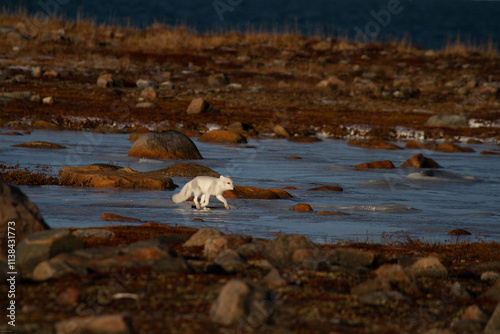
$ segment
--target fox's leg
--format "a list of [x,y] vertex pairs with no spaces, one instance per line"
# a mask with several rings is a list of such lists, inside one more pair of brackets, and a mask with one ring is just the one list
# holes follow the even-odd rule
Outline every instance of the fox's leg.
[[211,209],[206,206],[209,204],[210,195],[206,194],[203,194],[201,197],[201,208],[206,211],[210,210]]
[[222,195],[219,195],[215,197],[217,198],[217,199],[224,203],[225,208],[228,209],[229,209],[229,208],[228,204],[226,200]]
[[198,197],[200,194],[196,192],[194,194],[194,198],[193,200],[195,205],[197,209],[200,209],[200,205]]

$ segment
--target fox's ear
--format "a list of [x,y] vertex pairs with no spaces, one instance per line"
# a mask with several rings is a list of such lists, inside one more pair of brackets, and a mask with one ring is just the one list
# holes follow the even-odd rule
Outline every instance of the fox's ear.
[[225,177],[222,175],[220,175],[220,179],[223,179]]

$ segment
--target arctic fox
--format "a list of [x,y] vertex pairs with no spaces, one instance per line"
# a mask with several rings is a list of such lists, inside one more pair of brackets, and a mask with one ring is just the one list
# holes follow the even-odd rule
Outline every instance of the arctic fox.
[[[179,193],[172,196],[173,202],[178,203],[185,201],[194,193],[194,202],[197,209],[210,210],[207,206],[211,195],[214,195],[219,200],[224,203],[225,208],[229,209],[228,203],[222,195],[223,192],[227,190],[233,190],[234,188],[232,180],[228,177],[221,176],[217,178],[205,176],[198,176],[186,184]],[[201,207],[197,198],[201,195]]]

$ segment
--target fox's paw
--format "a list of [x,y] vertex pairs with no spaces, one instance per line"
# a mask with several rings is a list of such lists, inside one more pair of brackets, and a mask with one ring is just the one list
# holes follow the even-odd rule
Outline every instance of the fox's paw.
[[229,206],[225,206],[225,208],[229,210],[231,208]]
[[203,209],[204,211],[208,211],[211,209],[207,207],[204,207]]

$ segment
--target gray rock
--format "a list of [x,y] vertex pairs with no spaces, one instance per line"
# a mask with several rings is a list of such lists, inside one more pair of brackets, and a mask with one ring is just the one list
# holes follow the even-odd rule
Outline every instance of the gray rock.
[[236,249],[237,252],[242,255],[246,258],[265,257],[268,242],[263,240],[254,240],[250,243],[246,243],[238,246]]
[[488,300],[500,302],[500,281],[496,281],[496,283],[485,292],[481,297]]
[[246,268],[247,264],[247,260],[233,249],[226,249],[214,259],[214,263],[222,267],[226,272],[231,273],[241,271]]
[[209,75],[208,82],[209,86],[213,88],[223,88],[229,84],[230,83],[228,77],[223,73],[217,73],[210,76]]
[[[219,295],[211,308],[210,312],[211,320],[215,323],[227,326],[234,325],[246,326],[248,324],[258,326],[263,324],[269,322],[273,315],[277,305],[273,300],[271,293],[261,285],[254,282],[234,279],[228,282],[222,289]],[[257,324],[248,320],[257,318],[261,319],[262,323]]]
[[32,94],[30,91],[16,91],[12,92],[1,92],[0,95],[1,96],[15,99],[20,100],[27,100],[31,98]]
[[194,234],[192,235],[190,239],[186,241],[183,245],[185,247],[204,247],[206,242],[209,238],[215,237],[223,235],[223,233],[216,229],[212,228],[204,228],[199,230]]
[[413,273],[416,277],[423,276],[438,278],[442,278],[447,277],[448,273],[446,268],[442,265],[438,258],[433,256],[428,257],[419,259],[412,265],[411,265],[409,269],[411,273]]
[[424,126],[437,127],[450,127],[455,128],[468,127],[468,122],[467,118],[463,115],[451,114],[439,114],[431,116],[426,122]]
[[500,333],[500,303],[498,303],[486,326],[484,330],[484,334],[496,334]]
[[293,256],[296,250],[303,249],[313,249],[317,247],[309,238],[299,235],[281,235],[273,240],[268,244],[268,255],[271,262],[282,267],[293,266]]
[[98,334],[130,334],[134,333],[131,319],[118,314],[116,315],[102,315],[77,317],[59,321],[55,325],[56,334],[75,334],[79,333]]
[[8,232],[12,232],[11,236],[15,235],[16,246],[20,244],[22,240],[33,233],[49,229],[49,227],[45,222],[38,209],[19,188],[0,181],[0,228],[2,232],[0,240],[0,249],[2,250],[0,254],[0,259],[7,259],[8,240],[9,236]]
[[87,270],[83,267],[77,264],[62,260],[56,259],[52,259],[47,261],[43,261],[37,265],[32,274],[32,279],[36,281],[45,281],[51,279],[57,279],[70,274],[80,275],[82,276],[88,274]]
[[73,232],[73,234],[79,238],[83,239],[92,238],[111,238],[115,236],[115,233],[111,231],[102,229],[81,229]]
[[354,268],[359,267],[370,267],[374,265],[377,261],[377,255],[373,252],[363,250],[359,249],[349,248],[339,248],[331,251],[329,255],[330,261],[336,264],[346,267]]
[[187,136],[180,132],[173,130],[170,130],[159,133],[147,133],[135,141],[128,154],[130,156],[141,158],[164,159],[180,159],[184,160],[195,159],[202,159],[202,157],[196,146]]
[[157,84],[154,81],[146,79],[140,79],[136,81],[137,88],[142,91],[143,90],[149,87],[157,88]]
[[23,274],[29,276],[40,262],[47,260],[61,253],[71,252],[83,248],[83,242],[66,229],[53,229],[45,231],[38,232],[27,237],[17,246],[16,258],[17,264]]

